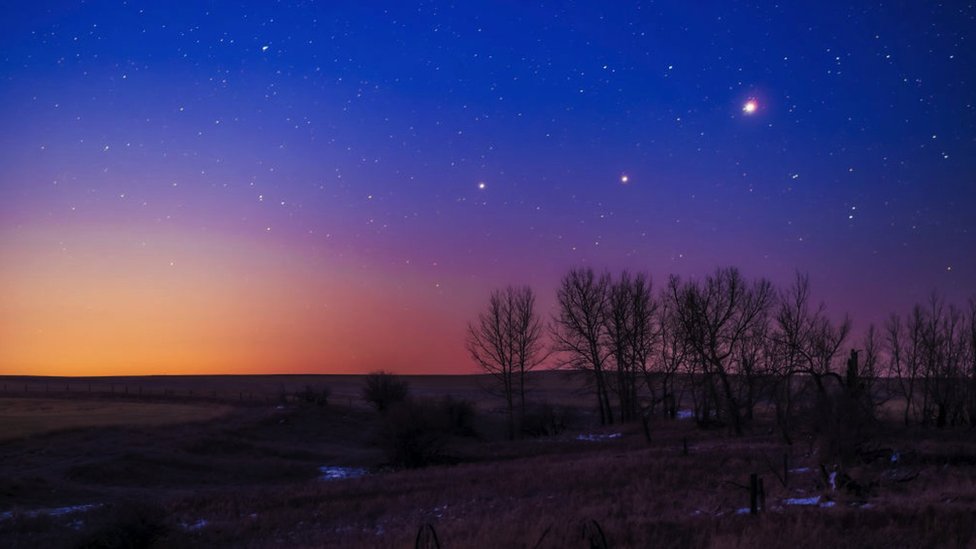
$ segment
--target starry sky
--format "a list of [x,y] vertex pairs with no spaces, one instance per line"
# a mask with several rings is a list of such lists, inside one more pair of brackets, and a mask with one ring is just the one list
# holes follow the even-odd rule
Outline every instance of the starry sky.
[[670,273],[697,277],[727,264],[786,285],[797,270],[809,273],[814,293],[834,315],[851,314],[857,331],[938,291],[960,302],[976,290],[976,7],[962,2],[789,3],[697,2],[392,3],[235,2],[40,2],[10,3],[0,24],[0,373],[88,375],[163,373],[363,372],[376,369],[423,373],[475,371],[463,348],[463,331],[494,288],[512,283],[533,285],[543,314],[551,314],[558,278],[571,266],[649,271],[660,288]]

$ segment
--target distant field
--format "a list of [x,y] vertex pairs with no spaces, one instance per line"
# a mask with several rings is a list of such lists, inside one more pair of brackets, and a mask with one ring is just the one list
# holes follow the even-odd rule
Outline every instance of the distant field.
[[[331,401],[349,406],[364,406],[361,397],[364,375],[179,375],[172,376],[53,377],[39,376],[0,376],[0,398],[7,396],[46,398],[53,396],[78,398],[107,396],[136,400],[208,400],[232,403],[265,403],[277,401],[284,395],[294,394],[308,386],[317,388],[326,387],[331,391]],[[483,408],[489,408],[502,404],[490,391],[496,385],[490,377],[482,375],[404,375],[415,397],[436,397],[447,395],[468,400]],[[533,401],[557,404],[580,404],[581,380],[563,371],[544,371],[530,373],[529,391]]]
[[117,426],[150,426],[209,420],[222,416],[230,410],[229,406],[203,403],[198,404],[87,400],[28,398],[0,398],[0,441],[74,428]]

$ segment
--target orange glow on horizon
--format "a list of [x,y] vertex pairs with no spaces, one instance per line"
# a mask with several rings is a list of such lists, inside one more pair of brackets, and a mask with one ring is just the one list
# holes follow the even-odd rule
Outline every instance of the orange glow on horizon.
[[390,280],[355,267],[312,258],[309,250],[273,243],[257,243],[237,238],[186,233],[87,227],[26,228],[0,236],[0,375],[108,375],[259,373],[358,373],[380,368],[402,372],[453,373],[471,371],[462,348],[463,331],[431,298],[432,288],[406,275]]

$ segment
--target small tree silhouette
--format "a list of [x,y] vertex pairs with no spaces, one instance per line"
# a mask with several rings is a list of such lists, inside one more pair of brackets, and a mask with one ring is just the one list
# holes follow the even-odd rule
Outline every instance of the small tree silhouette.
[[363,391],[363,398],[374,406],[380,413],[385,413],[392,404],[404,401],[408,397],[409,387],[406,381],[391,373],[380,370],[366,375]]

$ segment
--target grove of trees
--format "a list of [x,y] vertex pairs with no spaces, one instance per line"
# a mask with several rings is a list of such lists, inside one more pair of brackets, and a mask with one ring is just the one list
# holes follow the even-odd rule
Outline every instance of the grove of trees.
[[526,373],[554,357],[555,365],[585,374],[601,425],[660,415],[675,417],[678,403],[684,403],[701,426],[724,426],[739,436],[761,408],[769,413],[785,443],[792,443],[801,418],[814,418],[802,423],[820,430],[849,429],[873,420],[879,405],[893,401],[903,423],[938,426],[976,424],[976,300],[971,299],[963,306],[949,303],[936,294],[904,315],[894,314],[879,328],[871,324],[855,342],[850,317],[829,314],[824,304],[812,301],[809,277],[798,273],[790,285],[779,289],[766,279],[749,279],[730,266],[694,280],[671,276],[663,288],[656,291],[646,273],[596,273],[590,268],[573,268],[562,277],[556,291],[557,308],[546,328],[535,311],[535,296],[530,287],[508,288],[491,293],[487,308],[468,329],[467,348],[474,361],[495,379],[507,403],[510,436],[515,436],[516,412],[524,416],[526,403]]

